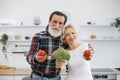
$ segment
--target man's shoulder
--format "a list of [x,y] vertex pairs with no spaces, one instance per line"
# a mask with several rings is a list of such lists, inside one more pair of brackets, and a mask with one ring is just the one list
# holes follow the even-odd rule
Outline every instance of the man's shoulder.
[[36,33],[36,35],[46,35],[48,33],[46,31],[43,31]]
[[49,35],[46,31],[43,31],[35,33],[34,37],[46,38],[50,36]]

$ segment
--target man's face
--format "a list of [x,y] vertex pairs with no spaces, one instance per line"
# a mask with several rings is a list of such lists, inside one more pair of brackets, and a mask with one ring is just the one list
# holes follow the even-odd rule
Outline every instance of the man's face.
[[49,22],[49,26],[48,30],[51,35],[51,36],[55,37],[59,37],[62,33],[62,30],[64,26],[64,22],[65,20],[64,16],[62,16],[54,14],[52,17],[52,18]]

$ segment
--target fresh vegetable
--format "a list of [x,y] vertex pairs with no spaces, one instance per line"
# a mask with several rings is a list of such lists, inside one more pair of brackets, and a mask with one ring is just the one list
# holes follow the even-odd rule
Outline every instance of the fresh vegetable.
[[58,49],[54,51],[51,55],[51,57],[61,62],[65,60],[69,60],[70,59],[70,55],[68,51],[62,48],[58,48]]
[[85,50],[84,53],[83,57],[84,56],[87,58],[89,58],[91,52],[89,51],[91,50]]
[[43,50],[39,50],[38,53],[39,56],[45,56],[46,52]]

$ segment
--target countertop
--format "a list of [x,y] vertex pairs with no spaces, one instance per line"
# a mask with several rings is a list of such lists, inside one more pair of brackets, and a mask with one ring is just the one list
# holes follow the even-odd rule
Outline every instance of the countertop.
[[5,76],[9,75],[10,77],[10,75],[13,76],[13,75],[18,76],[16,75],[20,76],[25,75],[30,75],[31,74],[31,70],[29,69],[15,69],[11,70],[0,70],[0,75],[4,75]]
[[104,70],[100,71],[96,72],[98,71],[92,71],[92,74],[95,75],[104,75],[111,74],[115,74],[120,75],[120,71],[119,71],[115,69],[108,68],[110,71],[105,70],[104,72]]
[[[25,75],[23,76],[28,75],[32,74],[31,73],[31,69],[14,69],[12,70],[0,70],[0,76],[3,76],[1,75],[6,76],[20,76]],[[120,71],[116,70],[117,69],[113,69],[112,68],[113,72],[108,72],[110,71],[106,72],[108,71],[103,72],[105,71],[102,72],[102,71],[99,72],[95,71],[96,72],[92,71],[93,76],[94,75],[98,75],[103,74],[101,75],[110,74],[115,74],[120,75]],[[62,70],[61,73],[63,75],[67,74],[65,70]]]

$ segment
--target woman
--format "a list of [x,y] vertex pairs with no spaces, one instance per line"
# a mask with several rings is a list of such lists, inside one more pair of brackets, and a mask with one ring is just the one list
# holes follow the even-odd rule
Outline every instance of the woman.
[[[71,25],[69,25],[65,27],[63,33],[63,35],[61,39],[63,43],[63,44],[67,45],[66,48],[70,53],[71,58],[70,59],[67,64],[68,66],[68,73],[67,80],[93,80],[90,66],[90,61],[92,56],[92,52],[91,55],[88,57],[84,56],[84,51],[89,48],[88,44],[84,42],[85,43],[81,42],[78,42],[77,39],[77,34],[73,26]],[[91,52],[93,51],[92,49]]]

